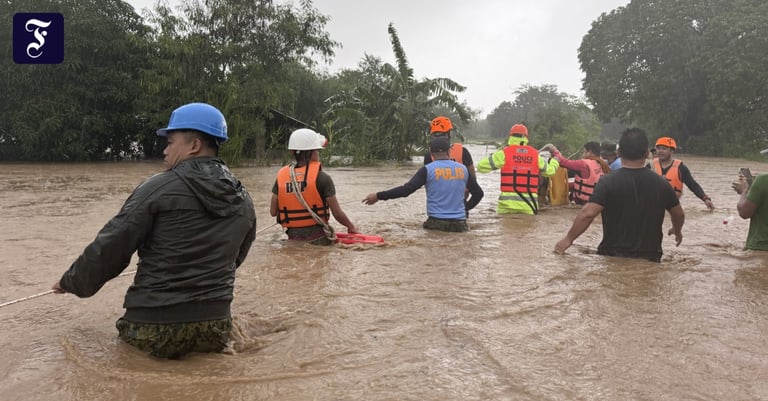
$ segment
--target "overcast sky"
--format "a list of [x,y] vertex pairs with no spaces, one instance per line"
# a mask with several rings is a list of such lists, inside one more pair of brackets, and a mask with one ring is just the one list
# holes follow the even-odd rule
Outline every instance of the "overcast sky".
[[[341,43],[332,64],[322,67],[332,73],[342,68],[355,68],[365,53],[379,57],[385,62],[395,62],[386,26],[394,24],[410,65],[417,78],[450,78],[468,88],[460,96],[483,116],[490,112],[502,101],[512,100],[514,91],[522,85],[556,85],[561,92],[582,96],[581,87],[582,73],[579,68],[577,51],[583,37],[600,14],[628,4],[629,0],[505,0],[391,0],[387,1],[347,0],[313,0],[314,7],[331,18],[326,28],[333,40]],[[143,7],[151,7],[156,0],[126,0],[140,12]],[[180,0],[168,0],[170,4],[178,4]]]

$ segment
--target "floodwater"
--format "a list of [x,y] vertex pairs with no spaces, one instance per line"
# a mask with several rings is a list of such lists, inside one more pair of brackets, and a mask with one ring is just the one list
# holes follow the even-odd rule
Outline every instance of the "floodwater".
[[[673,237],[665,237],[662,264],[595,255],[601,236],[599,218],[564,256],[552,253],[555,244],[569,228],[578,207],[544,208],[537,217],[495,215],[499,172],[478,176],[487,195],[470,217],[470,233],[427,232],[420,225],[426,219],[423,189],[405,199],[384,201],[368,207],[360,202],[366,194],[405,183],[421,164],[381,168],[326,168],[334,179],[341,205],[362,233],[383,235],[386,244],[321,247],[289,243],[267,213],[272,182],[279,167],[238,168],[233,171],[244,181],[255,201],[259,232],[248,259],[238,271],[233,313],[236,324],[234,354],[195,354],[180,361],[155,360],[118,341],[114,323],[121,315],[123,296],[132,279],[136,261],[92,298],[47,294],[0,308],[0,399],[10,400],[568,400],[768,400],[768,253],[742,251],[749,223],[736,215],[737,196],[729,186],[742,166],[766,173],[768,164],[752,161],[680,155],[718,207],[713,213],[687,189],[682,201],[686,214],[683,244],[675,248]],[[0,164],[0,304],[47,291],[118,208],[137,184],[163,167],[160,163],[108,163],[102,164]],[[471,148],[477,160],[491,150]]]

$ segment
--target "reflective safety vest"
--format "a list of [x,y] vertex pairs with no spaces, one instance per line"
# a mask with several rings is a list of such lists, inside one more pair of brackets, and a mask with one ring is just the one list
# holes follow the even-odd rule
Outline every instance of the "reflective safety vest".
[[589,177],[584,178],[578,175],[574,178],[573,198],[580,200],[582,204],[588,202],[596,184],[601,177],[605,174],[599,162],[591,159],[582,159],[588,164],[589,172],[590,172]]
[[653,170],[664,177],[670,184],[673,188],[677,197],[680,198],[682,195],[683,187],[683,183],[680,177],[679,167],[682,162],[677,159],[673,160],[672,164],[665,174],[662,173],[662,168],[660,162],[658,158],[654,158],[652,162],[652,166]]
[[[296,228],[312,226],[318,224],[313,218],[310,213],[298,199],[295,193],[290,174],[290,166],[285,166],[277,173],[278,199],[278,206],[277,221],[285,228]],[[301,193],[306,203],[319,217],[328,222],[330,216],[328,204],[321,196],[316,185],[317,177],[322,167],[320,161],[310,161],[307,166],[293,168],[297,183],[301,188]]]
[[537,194],[539,182],[539,158],[538,151],[534,148],[530,146],[511,145],[504,148],[505,160],[504,166],[500,169],[501,176],[500,187],[501,192],[514,193],[520,195]]

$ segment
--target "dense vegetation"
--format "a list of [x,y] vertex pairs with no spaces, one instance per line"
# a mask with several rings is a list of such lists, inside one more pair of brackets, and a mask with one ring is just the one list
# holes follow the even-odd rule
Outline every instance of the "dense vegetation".
[[[471,135],[477,135],[498,138],[500,143],[505,143],[511,126],[518,122],[525,122],[529,129],[531,143],[538,147],[548,143],[555,143],[562,150],[568,154],[581,149],[584,143],[591,140],[597,140],[601,132],[601,124],[587,104],[571,95],[557,91],[557,87],[550,85],[537,86],[523,85],[514,93],[516,98],[512,101],[504,101],[491,112],[482,123],[472,127]],[[604,132],[603,137],[610,139],[619,134],[615,132]]]
[[[598,17],[579,49],[586,99],[578,99],[550,85],[521,85],[510,100],[502,102],[483,120],[456,96],[466,88],[448,77],[416,79],[407,59],[407,43],[401,43],[393,24],[387,28],[396,62],[390,65],[375,55],[365,55],[356,68],[329,75],[317,73],[316,63],[331,60],[338,45],[325,30],[326,18],[307,0],[294,4],[263,0],[183,0],[179,10],[160,4],[143,17],[122,0],[4,0],[0,9],[1,20],[12,21],[13,14],[37,9],[65,15],[65,62],[57,65],[16,65],[9,56],[0,59],[0,111],[0,160],[54,161],[115,159],[140,156],[157,157],[165,144],[153,132],[165,124],[173,108],[195,100],[217,105],[227,117],[231,139],[221,150],[229,163],[282,158],[288,133],[299,126],[310,126],[330,137],[330,154],[352,156],[356,164],[381,160],[405,160],[424,147],[429,119],[439,114],[451,116],[460,135],[502,142],[511,125],[522,120],[531,128],[533,144],[556,143],[563,149],[578,149],[583,142],[601,138],[614,139],[623,124],[645,127],[652,136],[667,134],[677,137],[684,149],[710,155],[735,155],[767,148],[768,38],[768,4],[760,0],[683,0],[672,2],[638,0]],[[11,54],[11,24],[0,32],[0,45],[7,56]]]
[[616,117],[646,128],[649,132],[674,136],[683,148],[693,152],[712,155],[735,155],[754,152],[765,147],[768,136],[768,23],[768,3],[763,0],[680,0],[674,1],[634,0],[626,6],[599,17],[583,40],[579,50],[581,67],[585,74],[583,88],[598,117],[604,121]]

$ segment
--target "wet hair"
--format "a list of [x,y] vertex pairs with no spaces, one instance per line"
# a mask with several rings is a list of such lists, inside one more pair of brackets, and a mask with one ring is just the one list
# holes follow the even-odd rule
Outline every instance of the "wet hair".
[[636,128],[629,128],[623,132],[619,141],[619,151],[621,158],[628,160],[637,160],[644,159],[649,149],[649,144],[647,134],[642,129]]
[[617,153],[616,148],[617,144],[610,142],[605,142],[601,145],[600,149],[601,155],[614,155]]
[[595,155],[600,155],[600,144],[597,142],[592,141],[584,144],[583,149],[584,147],[584,150],[588,151]]

